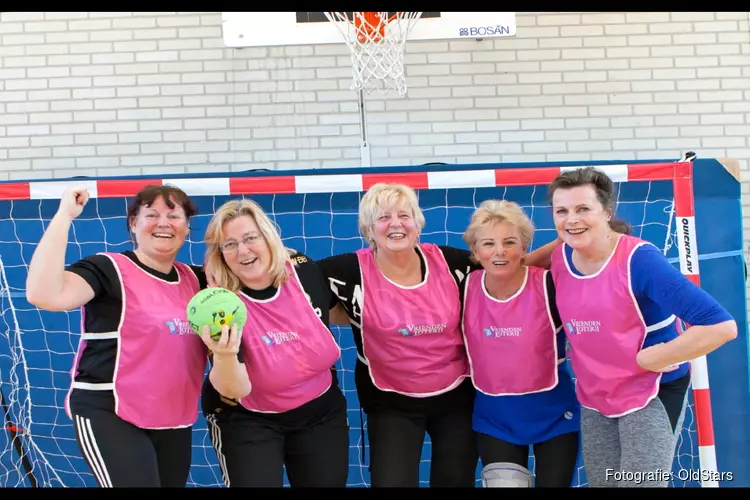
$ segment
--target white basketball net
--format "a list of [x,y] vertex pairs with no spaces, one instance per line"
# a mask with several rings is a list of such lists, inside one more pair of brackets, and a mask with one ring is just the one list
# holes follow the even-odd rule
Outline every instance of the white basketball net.
[[409,33],[422,13],[418,12],[398,12],[394,13],[380,12],[324,12],[328,19],[338,28],[350,50],[352,59],[353,81],[351,88],[355,90],[363,89],[369,92],[377,89],[386,94],[391,90],[396,90],[399,95],[404,95],[407,90],[404,71],[404,49]]

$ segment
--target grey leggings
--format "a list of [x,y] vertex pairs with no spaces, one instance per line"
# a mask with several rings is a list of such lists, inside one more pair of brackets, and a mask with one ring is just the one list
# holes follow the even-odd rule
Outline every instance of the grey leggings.
[[679,379],[663,384],[658,395],[644,408],[622,417],[608,418],[593,410],[582,408],[581,420],[582,450],[586,475],[590,487],[668,487],[675,452],[676,438],[681,429],[689,381],[689,374]]

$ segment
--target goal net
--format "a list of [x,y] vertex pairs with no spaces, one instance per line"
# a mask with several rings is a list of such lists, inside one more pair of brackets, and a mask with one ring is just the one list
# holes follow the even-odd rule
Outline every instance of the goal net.
[[[521,164],[507,168],[503,165],[475,165],[295,172],[251,172],[229,177],[215,175],[163,178],[82,179],[50,182],[0,183],[0,386],[3,397],[3,431],[0,435],[0,486],[89,487],[97,485],[76,445],[72,424],[62,408],[70,380],[70,369],[79,336],[80,311],[44,312],[26,302],[24,287],[30,259],[45,228],[58,207],[59,196],[69,183],[86,184],[92,196],[82,215],[73,222],[66,254],[66,265],[98,251],[121,252],[132,248],[125,221],[126,203],[145,184],[165,182],[179,186],[192,196],[200,212],[191,222],[190,235],[178,258],[183,262],[201,265],[204,252],[202,237],[213,210],[229,199],[245,195],[258,201],[279,227],[285,244],[315,258],[356,250],[366,245],[357,230],[357,205],[367,187],[378,181],[404,182],[416,188],[427,221],[421,241],[466,248],[461,236],[475,207],[488,198],[510,199],[522,205],[538,227],[531,248],[536,248],[555,238],[551,210],[546,200],[546,186],[560,170],[576,166],[546,166],[527,168]],[[618,215],[633,225],[633,234],[656,244],[673,263],[679,264],[681,244],[689,251],[695,243],[684,245],[683,226],[675,221],[692,216],[692,188],[680,191],[680,175],[691,185],[689,163],[635,163],[598,166],[618,182]],[[350,463],[348,486],[364,487],[370,484],[366,434],[366,416],[359,408],[353,375],[356,353],[350,329],[333,326],[333,331],[343,351],[337,371],[348,402],[350,430]],[[188,485],[199,487],[224,486],[204,420],[201,416],[193,431],[193,461]],[[692,390],[675,457],[675,471],[700,470],[700,454],[710,463],[712,436],[701,437],[709,447],[699,447],[694,399]],[[426,436],[420,477],[423,487],[429,484],[430,441]],[[580,459],[573,486],[586,486],[586,477]],[[699,486],[694,477],[681,480],[676,477],[672,486]]]

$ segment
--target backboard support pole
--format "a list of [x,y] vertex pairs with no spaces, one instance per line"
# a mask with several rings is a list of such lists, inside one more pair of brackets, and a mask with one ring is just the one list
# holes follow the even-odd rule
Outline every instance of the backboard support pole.
[[360,146],[361,148],[361,166],[367,167],[371,166],[370,148],[368,135],[367,132],[367,121],[366,112],[365,93],[364,89],[358,89],[358,100],[361,140]]
[[[402,12],[380,13],[329,12],[222,12],[222,33],[224,45],[233,48],[332,44],[347,43],[354,64],[352,88],[363,87],[358,91],[358,110],[360,129],[360,165],[371,167],[371,156],[365,98],[367,82],[372,79],[386,84],[379,90],[397,90],[402,97],[406,93],[405,76],[403,68],[403,45],[407,40],[440,40],[483,39],[516,36],[515,12],[468,13],[452,12],[422,12],[414,13]],[[351,27],[352,22],[358,36],[353,41]],[[386,32],[383,23],[386,19],[389,26]],[[395,53],[386,49],[394,47],[398,49]],[[372,60],[372,55],[383,59]]]

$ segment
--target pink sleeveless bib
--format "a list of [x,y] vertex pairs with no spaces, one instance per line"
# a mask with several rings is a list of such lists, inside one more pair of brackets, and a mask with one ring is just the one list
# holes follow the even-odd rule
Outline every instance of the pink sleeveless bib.
[[458,386],[469,373],[468,363],[460,327],[460,299],[457,285],[439,248],[432,244],[422,244],[418,247],[425,259],[427,270],[425,279],[421,284],[411,287],[402,287],[388,280],[378,268],[372,248],[356,251],[360,266],[363,290],[362,331],[363,352],[373,384],[379,389],[414,397],[428,397],[446,392]]
[[545,276],[547,271],[534,267],[527,267],[524,282],[520,290],[512,297],[503,301],[494,298],[488,293],[484,284],[485,270],[477,270],[467,275],[463,321],[463,329],[471,370],[472,381],[476,389],[491,396],[528,394],[550,390],[558,384],[557,365],[558,356],[555,327],[548,306]]
[[[197,278],[189,266],[174,262],[180,281],[171,283],[152,276],[126,256],[115,253],[102,253],[113,261],[121,282],[123,302],[118,332],[82,334],[71,375],[75,378],[78,362],[87,342],[93,339],[118,338],[118,352],[113,384],[81,384],[74,381],[71,387],[96,390],[113,389],[116,415],[140,428],[157,429],[181,428],[193,425],[197,419],[199,398],[207,364],[207,350],[201,338],[191,330],[186,317],[186,304],[200,290]],[[85,316],[81,313],[82,333],[85,325]]]
[[252,387],[251,393],[240,401],[243,407],[254,412],[279,413],[295,409],[325,393],[331,387],[333,374],[331,368],[340,357],[340,350],[331,333],[316,314],[301,285],[293,264],[287,260],[286,268],[290,275],[289,280],[279,287],[275,296],[267,300],[255,300],[242,293],[238,294],[247,307],[248,321],[243,329],[242,346],[244,361]]
[[630,260],[635,250],[646,242],[628,235],[621,235],[612,255],[599,272],[588,276],[577,276],[572,273],[562,244],[553,251],[551,268],[556,288],[556,301],[566,334],[571,345],[571,366],[576,377],[576,393],[582,406],[595,410],[608,417],[619,417],[645,407],[658,393],[661,374],[641,369],[636,362],[637,353],[641,350],[646,337],[647,329],[633,294],[629,276]]

